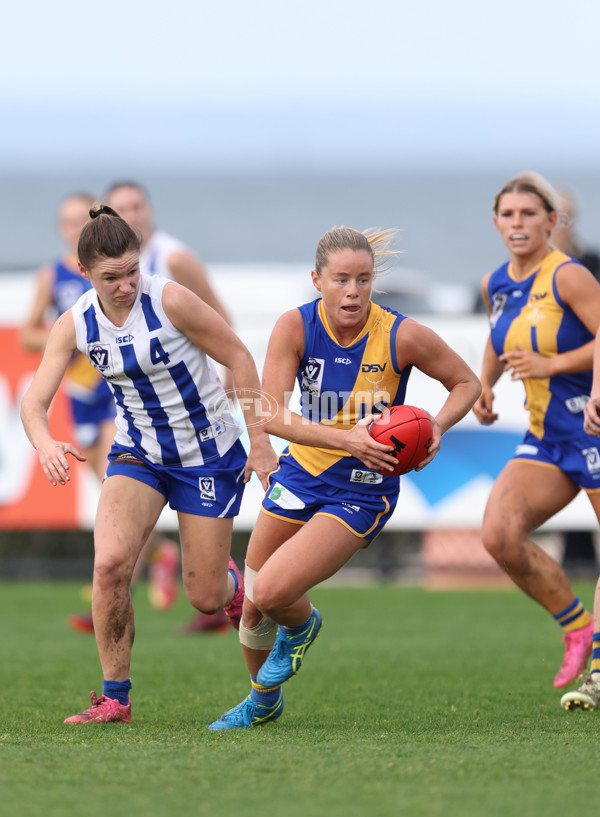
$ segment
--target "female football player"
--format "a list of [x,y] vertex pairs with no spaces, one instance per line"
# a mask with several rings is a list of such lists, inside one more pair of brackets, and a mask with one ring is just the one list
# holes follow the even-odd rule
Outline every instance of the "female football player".
[[[311,606],[307,591],[337,572],[359,549],[368,546],[393,513],[399,494],[399,478],[389,475],[395,463],[392,446],[377,444],[367,432],[375,410],[404,403],[408,377],[413,366],[441,382],[449,393],[433,424],[433,437],[426,456],[416,468],[425,468],[439,450],[441,435],[468,413],[480,391],[479,381],[462,359],[433,331],[369,300],[376,273],[390,256],[393,231],[375,232],[368,235],[346,228],[335,228],[322,237],[318,245],[312,279],[320,298],[282,315],[272,332],[264,369],[263,390],[274,397],[280,409],[266,426],[270,432],[292,443],[279,458],[277,470],[271,475],[259,518],[251,535],[246,560],[246,596],[239,634],[251,680],[250,695],[208,727],[214,730],[252,727],[278,718],[283,710],[282,684],[298,671],[305,653],[321,628],[321,614]],[[302,392],[302,416],[288,410],[288,404],[296,379]]]
[[[134,565],[166,502],[178,513],[184,588],[192,605],[209,614],[223,607],[238,627],[244,586],[230,555],[232,520],[239,510],[244,484],[254,469],[263,483],[277,461],[255,407],[260,384],[251,354],[220,316],[187,288],[164,278],[139,274],[140,241],[133,229],[110,208],[99,204],[90,211],[91,219],[82,230],[78,245],[79,271],[93,286],[57,320],[50,333],[43,359],[22,402],[22,419],[29,438],[38,453],[43,470],[53,486],[69,482],[69,454],[82,461],[83,455],[72,443],[54,440],[49,430],[47,410],[75,350],[81,351],[108,382],[115,398],[117,431],[100,497],[94,533],[95,551],[92,602],[94,628],[104,679],[103,696],[92,695],[92,707],[65,720],[72,723],[131,721],[129,668],[134,634],[134,620],[129,587]],[[252,445],[247,459],[240,441],[241,427],[231,414],[223,387],[208,355],[232,370]]]
[[593,624],[558,562],[529,539],[530,533],[571,502],[581,489],[587,492],[596,514],[600,516],[600,461],[595,440],[583,431],[583,409],[590,393],[593,338],[600,320],[600,285],[585,267],[550,244],[550,234],[558,219],[554,189],[535,173],[524,173],[507,181],[494,200],[494,222],[509,252],[509,261],[483,278],[482,293],[488,308],[491,330],[485,351],[481,377],[482,393],[473,410],[480,422],[487,425],[495,421],[493,387],[503,372],[509,371],[513,380],[523,381],[530,424],[523,440],[494,483],[485,510],[482,535],[485,547],[516,585],[546,609],[562,629],[565,645],[563,662],[553,681],[556,688],[568,685],[583,671],[592,650]]

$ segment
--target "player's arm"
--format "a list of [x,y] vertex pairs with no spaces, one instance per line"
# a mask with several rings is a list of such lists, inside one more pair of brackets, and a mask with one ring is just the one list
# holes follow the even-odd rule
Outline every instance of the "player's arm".
[[[561,374],[587,371],[592,369],[594,340],[591,340],[581,346],[559,354],[547,355],[519,347],[500,356],[506,370],[510,370],[512,380],[522,380],[526,378],[544,378]],[[568,263],[561,266],[557,271],[555,280],[557,292],[561,300],[571,308],[576,315],[592,334],[596,333],[600,318],[600,285],[586,268],[579,264]]]
[[[492,389],[504,371],[504,364],[496,354],[491,341],[491,336],[488,336],[484,352],[480,378],[481,386],[481,393],[473,407],[473,412],[481,424],[491,424],[499,417],[493,410],[494,394]],[[488,287],[492,272],[488,272],[483,278],[481,284],[481,291],[483,300],[486,307],[488,319],[491,313],[491,305]]]
[[[206,270],[202,262],[194,255],[188,251],[178,250],[171,253],[167,259],[167,264],[174,280],[194,292],[197,296],[211,307],[232,327],[232,321],[230,315],[212,287]],[[221,374],[225,390],[231,390],[234,385],[232,373],[227,369]]]
[[387,466],[391,471],[396,463],[395,456],[391,454],[393,447],[375,442],[370,436],[367,429],[371,416],[362,420],[350,430],[339,429],[323,424],[312,422],[289,409],[289,404],[293,391],[297,370],[304,353],[304,329],[300,310],[294,309],[281,316],[274,327],[269,343],[263,373],[263,388],[266,394],[273,398],[277,409],[267,424],[267,429],[270,433],[289,441],[311,446],[344,450],[358,458],[370,469],[377,470]]
[[[572,309],[575,314],[591,333],[595,336],[600,325],[600,284],[586,268],[579,264],[569,263],[559,268],[556,274],[556,286],[559,297]],[[582,372],[592,368],[594,355],[594,339],[579,348],[553,356],[549,359],[552,365],[552,374]]]
[[50,332],[43,358],[26,393],[23,398],[21,408],[21,418],[26,434],[37,452],[44,472],[52,485],[64,484],[69,481],[69,463],[66,455],[70,454],[83,462],[86,458],[72,443],[55,440],[50,433],[48,421],[48,412],[50,404],[56,393],[73,353],[76,349],[76,339],[74,322],[70,310],[60,316]]
[[479,422],[486,425],[495,422],[498,418],[498,414],[493,411],[494,394],[493,387],[501,376],[505,369],[504,364],[497,355],[492,344],[491,337],[488,335],[484,351],[480,380],[481,382],[481,394],[473,406],[473,411]]
[[167,264],[174,280],[191,290],[202,300],[214,309],[231,327],[232,321],[225,307],[211,286],[207,272],[201,261],[191,253],[183,250],[178,250],[171,253],[167,259]]
[[396,353],[399,370],[409,365],[413,365],[425,374],[441,383],[449,393],[438,413],[433,419],[433,439],[429,449],[430,455],[419,466],[419,470],[431,461],[439,449],[442,434],[458,422],[470,411],[481,392],[481,385],[478,378],[462,358],[438,335],[430,329],[407,317],[399,325],[396,338]]
[[586,433],[596,436],[600,436],[600,331],[597,331],[594,343],[593,376],[593,380],[590,398],[584,409],[584,429]]
[[265,488],[268,475],[276,466],[276,457],[266,432],[265,419],[268,414],[268,403],[260,399],[261,389],[260,382],[254,359],[247,348],[222,317],[199,297],[182,286],[172,282],[163,289],[162,303],[168,318],[176,328],[184,334],[200,349],[214,360],[230,369],[234,378],[236,395],[243,413],[251,447],[246,468],[245,482],[249,480],[253,469]]
[[29,315],[21,331],[21,342],[24,348],[30,351],[38,351],[43,350],[47,341],[50,329],[45,320],[47,310],[53,305],[52,289],[54,272],[50,266],[44,266],[37,273],[35,294]]

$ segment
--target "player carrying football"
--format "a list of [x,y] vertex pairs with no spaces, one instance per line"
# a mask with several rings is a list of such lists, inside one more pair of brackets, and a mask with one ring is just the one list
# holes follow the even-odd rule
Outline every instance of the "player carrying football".
[[[396,461],[391,447],[374,442],[366,430],[374,410],[403,403],[412,365],[443,384],[449,393],[433,423],[434,432],[428,455],[417,467],[425,467],[439,450],[441,435],[466,415],[480,393],[480,382],[464,361],[431,330],[369,300],[376,272],[394,252],[390,248],[394,230],[364,234],[348,228],[334,228],[319,241],[312,280],[321,298],[284,314],[278,321],[271,336],[263,376],[263,389],[278,400],[279,411],[268,423],[266,430],[291,442],[279,458],[278,468],[271,474],[262,507],[248,546],[245,577],[246,593],[239,635],[252,684],[249,696],[208,727],[213,730],[252,727],[278,718],[283,710],[282,684],[299,670],[306,650],[321,630],[321,614],[311,606],[307,593],[311,588],[336,573],[359,549],[367,546],[382,529],[396,507],[400,478],[377,473],[386,469],[391,472]],[[302,416],[290,411],[287,406],[296,378],[302,393]]]

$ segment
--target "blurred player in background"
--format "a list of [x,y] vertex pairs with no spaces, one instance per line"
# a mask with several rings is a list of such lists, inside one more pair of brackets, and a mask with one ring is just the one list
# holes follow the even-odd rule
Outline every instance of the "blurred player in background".
[[563,687],[574,681],[584,669],[592,649],[593,623],[560,565],[529,539],[531,533],[572,501],[581,489],[586,491],[596,514],[600,519],[600,465],[594,440],[583,431],[583,408],[590,392],[593,339],[600,320],[600,285],[586,268],[552,246],[549,239],[557,221],[558,203],[556,193],[544,178],[534,173],[524,173],[508,181],[494,199],[494,222],[509,252],[510,261],[482,279],[482,294],[488,309],[491,331],[485,350],[481,377],[482,393],[473,410],[481,424],[492,424],[498,417],[493,408],[493,387],[504,371],[524,384],[530,424],[526,436],[495,482],[487,502],[482,533],[484,546],[515,584],[547,610],[562,629],[565,646],[563,662],[554,679],[554,687]]
[[[578,689],[564,694],[561,699],[561,704],[565,710],[594,710],[600,706],[600,579],[597,580],[594,600],[594,629],[590,671],[582,674],[580,678],[581,683]],[[600,331],[596,336],[595,343],[593,373],[593,380],[590,399],[584,408],[584,430],[596,440],[600,435]],[[598,455],[598,446],[595,453]]]
[[[278,321],[270,338],[263,376],[263,389],[280,407],[267,426],[269,432],[293,443],[280,455],[277,470],[269,475],[269,486],[249,542],[245,571],[246,593],[239,635],[251,681],[250,695],[208,727],[212,730],[250,728],[281,717],[284,705],[281,685],[297,672],[321,625],[321,614],[309,603],[308,590],[338,572],[358,550],[368,546],[390,518],[398,501],[400,478],[388,475],[396,461],[391,446],[379,444],[367,433],[372,411],[403,403],[409,374],[413,366],[438,381],[450,392],[433,422],[433,437],[419,469],[430,463],[439,449],[442,434],[468,413],[480,391],[479,381],[463,360],[430,329],[370,300],[375,275],[395,253],[390,247],[395,231],[378,231],[366,234],[347,228],[334,228],[320,239],[312,281],[321,298],[284,314]],[[302,393],[302,417],[287,408],[296,379]]]
[[[38,271],[35,295],[28,318],[22,329],[22,343],[29,351],[44,351],[53,320],[68,310],[92,284],[80,274],[77,263],[77,244],[81,230],[89,218],[89,211],[95,198],[87,193],[76,193],[66,197],[60,204],[58,210],[58,230],[66,248],[66,254],[52,264],[43,267]],[[112,392],[99,372],[91,366],[85,356],[78,353],[73,357],[63,384],[71,405],[76,439],[89,464],[101,483],[106,471],[108,456],[115,434],[115,407]],[[169,609],[177,598],[179,567],[179,547],[156,531],[151,537],[145,552],[149,559],[149,594],[152,605],[159,611]],[[68,617],[69,625],[80,632],[93,633],[93,620],[90,612]],[[132,579],[135,584],[145,563],[143,558],[138,563]]]
[[[558,212],[557,225],[552,229],[551,240],[552,245],[563,252],[575,258],[593,274],[596,280],[600,280],[600,256],[595,250],[588,247],[583,243],[577,232],[577,209],[574,197],[571,193],[565,190],[558,190]],[[569,573],[595,571],[597,562],[592,533],[588,530],[565,531],[564,538],[565,547],[563,558],[563,567]]]
[[190,289],[224,318],[230,326],[231,320],[225,307],[216,294],[210,283],[205,266],[195,254],[180,240],[154,226],[154,214],[147,191],[139,183],[131,181],[116,181],[109,186],[104,197],[108,205],[118,212],[140,235],[142,242],[140,257],[140,266],[142,273],[150,275],[158,275],[174,280]]

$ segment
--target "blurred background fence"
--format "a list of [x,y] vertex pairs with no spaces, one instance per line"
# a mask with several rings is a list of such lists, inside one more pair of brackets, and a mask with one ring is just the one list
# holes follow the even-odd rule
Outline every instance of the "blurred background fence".
[[[488,429],[480,426],[472,414],[444,436],[442,448],[433,464],[423,471],[403,476],[399,505],[383,536],[351,562],[355,577],[435,582],[456,578],[500,581],[503,575],[482,548],[479,532],[483,511],[491,485],[520,438],[526,424],[521,385],[503,377],[496,390],[499,421]],[[92,531],[99,486],[85,465],[73,462],[71,485],[53,488],[46,480],[19,420],[19,401],[39,362],[39,355],[23,351],[18,335],[33,289],[34,276],[31,271],[0,274],[0,574],[5,576],[90,575],[93,549]],[[220,265],[211,266],[211,276],[220,295],[230,305],[236,329],[262,368],[270,330],[279,314],[314,297],[308,268],[301,265]],[[470,306],[457,296],[445,299],[450,305],[443,314],[432,309],[431,290],[419,292],[419,274],[391,273],[385,281],[386,292],[375,297],[400,309],[404,303],[423,312],[413,316],[433,328],[478,372],[488,329],[486,316],[465,311]],[[580,496],[541,531],[541,537],[560,559],[563,530],[596,530],[595,518],[584,496]],[[246,543],[260,505],[262,489],[255,476],[246,488],[240,515],[235,522],[234,555],[242,562]],[[412,372],[406,402],[422,406],[435,414],[444,398],[443,388],[418,372]],[[68,401],[60,393],[51,408],[51,425],[57,439],[72,438]],[[176,515],[166,508],[158,524],[166,531],[176,532]],[[272,439],[277,451],[285,447],[282,440]]]

